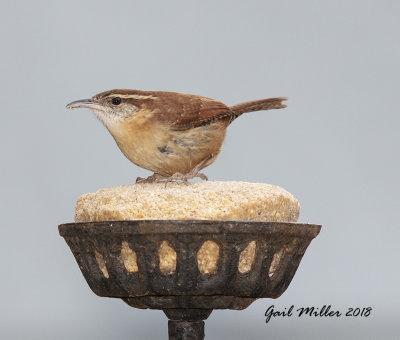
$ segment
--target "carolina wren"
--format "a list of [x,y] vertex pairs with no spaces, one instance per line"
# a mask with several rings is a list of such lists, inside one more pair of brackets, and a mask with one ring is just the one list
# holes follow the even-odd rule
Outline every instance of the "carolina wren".
[[89,99],[80,100],[69,103],[66,107],[70,109],[81,108],[89,108],[102,122],[111,134],[122,152],[131,162],[143,168],[153,171],[155,173],[146,179],[138,178],[137,182],[187,180],[196,177],[207,180],[206,176],[199,171],[214,162],[220,152],[226,133],[226,128],[232,121],[245,112],[286,108],[282,102],[287,98],[275,98],[256,100],[229,107],[219,101],[201,96],[170,92],[115,89],[98,94]]

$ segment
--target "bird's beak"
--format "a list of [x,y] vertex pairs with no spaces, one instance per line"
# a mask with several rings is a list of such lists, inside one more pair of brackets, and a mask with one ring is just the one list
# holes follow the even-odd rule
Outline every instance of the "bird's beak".
[[102,110],[103,108],[101,105],[91,99],[84,99],[80,100],[74,101],[66,105],[67,110],[68,109],[83,108],[87,108],[97,110]]

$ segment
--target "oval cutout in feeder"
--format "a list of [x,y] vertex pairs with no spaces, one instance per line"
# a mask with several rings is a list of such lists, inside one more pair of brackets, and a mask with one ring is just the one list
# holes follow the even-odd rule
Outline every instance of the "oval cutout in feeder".
[[205,275],[206,274],[216,274],[217,270],[219,255],[219,247],[217,243],[213,241],[207,240],[203,244],[199,250],[197,256],[198,268],[201,274]]
[[106,266],[103,256],[100,252],[95,249],[94,248],[94,253],[96,261],[97,264],[104,277],[108,279],[109,278],[109,274],[107,269]]
[[239,259],[238,269],[241,274],[243,274],[247,273],[251,270],[255,260],[256,254],[256,243],[255,241],[251,241],[247,246],[241,253]]
[[123,261],[125,268],[128,272],[133,273],[138,272],[137,257],[136,252],[130,248],[128,243],[127,241],[123,241],[121,245],[121,257]]
[[283,247],[283,248],[274,254],[272,259],[270,267],[268,272],[268,276],[272,279],[273,279],[276,277],[276,273],[279,269],[283,260],[285,252],[286,252],[285,247]]
[[164,240],[161,244],[159,250],[158,249],[159,261],[159,267],[162,274],[168,275],[174,273],[176,269],[176,261],[177,257],[176,252],[168,243],[168,242]]

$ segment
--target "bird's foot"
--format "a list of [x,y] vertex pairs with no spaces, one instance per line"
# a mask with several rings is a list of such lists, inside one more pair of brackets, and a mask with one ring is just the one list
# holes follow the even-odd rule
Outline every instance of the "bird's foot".
[[202,173],[199,172],[204,166],[213,156],[212,154],[206,158],[198,164],[189,172],[185,174],[178,172],[174,173],[174,174],[165,180],[169,182],[180,180],[186,182],[187,182],[188,179],[192,179],[198,177],[203,180],[208,181],[208,179],[206,175]]
[[164,181],[168,179],[170,177],[166,177],[159,174],[153,173],[154,174],[146,178],[138,177],[137,177],[136,181],[137,185],[139,183],[151,183]]
[[204,174],[199,172],[210,159],[214,156],[211,154],[194,167],[191,171],[185,174],[178,172],[175,173],[171,176],[164,176],[156,173],[146,178],[137,177],[136,183],[145,183],[164,182],[167,184],[168,182],[181,181],[187,182],[190,178],[191,179],[198,177],[203,180],[208,181],[208,177]]
[[178,181],[182,181],[186,182],[190,179],[192,179],[198,177],[202,179],[203,180],[208,181],[208,179],[206,175],[197,171],[198,172],[193,172],[193,170],[188,173],[185,174],[177,172],[175,173],[171,176],[167,178],[166,177],[166,182]]

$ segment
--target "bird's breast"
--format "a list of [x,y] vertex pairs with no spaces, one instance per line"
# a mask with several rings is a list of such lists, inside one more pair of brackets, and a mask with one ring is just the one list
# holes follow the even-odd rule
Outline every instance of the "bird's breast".
[[167,124],[152,118],[151,113],[142,113],[138,116],[136,115],[132,118],[115,124],[107,128],[113,136],[117,144],[125,156],[132,162],[141,167],[162,175],[170,176],[177,172],[187,173],[205,158],[212,154],[214,157],[207,165],[213,162],[220,151],[221,146],[225,136],[225,127],[218,122],[208,125],[181,131],[171,130]]

